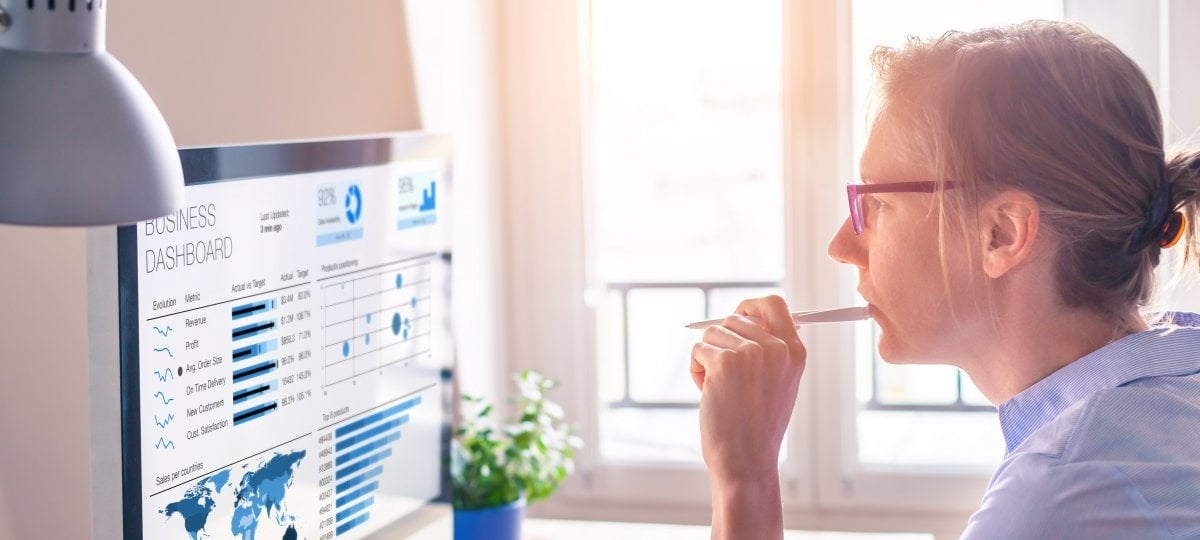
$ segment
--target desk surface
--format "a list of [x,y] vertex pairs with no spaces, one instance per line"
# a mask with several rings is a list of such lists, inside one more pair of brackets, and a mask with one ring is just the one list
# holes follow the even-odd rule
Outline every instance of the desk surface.
[[[695,540],[709,538],[709,528],[704,526],[563,520],[537,519],[526,519],[523,525],[522,536],[524,540],[610,540],[614,538],[653,538],[657,540]],[[785,530],[785,540],[932,540],[932,535],[905,533],[862,533]],[[446,514],[408,538],[414,540],[446,540],[453,537],[452,516]]]

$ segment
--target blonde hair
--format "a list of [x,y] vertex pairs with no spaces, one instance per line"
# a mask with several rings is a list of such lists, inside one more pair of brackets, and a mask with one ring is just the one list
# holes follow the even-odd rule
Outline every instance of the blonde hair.
[[1060,240],[1055,275],[1062,303],[1125,319],[1150,303],[1154,286],[1153,271],[1161,259],[1158,238],[1164,221],[1176,208],[1187,216],[1183,260],[1191,262],[1197,252],[1195,218],[1200,197],[1200,150],[1164,155],[1162,122],[1154,92],[1140,68],[1111,42],[1076,23],[1031,21],[1007,27],[948,33],[935,40],[910,39],[904,48],[877,47],[872,58],[883,95],[879,115],[889,115],[903,126],[919,152],[931,160],[940,180],[954,180],[958,189],[942,191],[938,199],[944,234],[952,215],[965,232],[969,225],[965,217],[990,195],[1009,188],[1029,193],[1040,204],[1042,228]]

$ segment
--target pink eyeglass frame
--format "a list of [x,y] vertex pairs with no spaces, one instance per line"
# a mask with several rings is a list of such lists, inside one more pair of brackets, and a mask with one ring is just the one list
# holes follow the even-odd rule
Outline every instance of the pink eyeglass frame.
[[[865,184],[861,183],[851,183],[846,185],[849,206],[852,225],[856,235],[860,235],[865,227],[862,208],[862,195],[874,193],[933,193],[937,191],[939,182],[935,181],[914,181],[910,182],[880,183]],[[956,186],[954,181],[946,181],[940,183],[944,189],[950,189]]]

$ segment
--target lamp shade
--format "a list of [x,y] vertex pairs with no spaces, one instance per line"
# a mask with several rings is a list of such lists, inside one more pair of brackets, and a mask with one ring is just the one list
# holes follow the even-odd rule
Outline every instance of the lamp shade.
[[[9,11],[13,31],[24,22],[37,23],[25,28],[19,43],[0,41],[0,223],[36,225],[96,225],[129,223],[161,216],[183,205],[183,177],[177,149],[162,114],[132,74],[103,48],[103,10],[89,2],[87,11],[69,12],[61,7],[58,13],[30,9],[28,13]],[[56,20],[66,21],[60,26],[76,32],[83,27],[86,35],[79,46],[60,46],[62,39],[46,40],[57,29]]]

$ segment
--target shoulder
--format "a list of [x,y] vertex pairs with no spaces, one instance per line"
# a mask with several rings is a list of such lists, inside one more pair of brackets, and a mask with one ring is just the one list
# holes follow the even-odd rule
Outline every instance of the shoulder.
[[1200,536],[1200,508],[1193,502],[1200,499],[1200,381],[1192,377],[1177,377],[1167,383],[1160,380],[1110,389],[1078,402],[1029,437],[1025,443],[1008,455],[995,473],[979,511],[972,517],[965,537],[973,540],[997,538],[1164,538]]
[[1140,491],[1120,468],[1106,462],[1070,462],[1053,455],[1021,452],[1009,456],[995,475],[978,511],[971,518],[962,538],[972,540],[1012,538],[1172,538],[1154,509],[1148,504]]
[[1200,456],[1200,377],[1172,377],[1133,382],[1126,386],[1106,390],[1083,402],[1073,416],[1072,427],[1061,445],[1063,460],[1070,462],[1105,461],[1116,462],[1147,462],[1170,463],[1182,461],[1195,462]]
[[1100,391],[1067,407],[1053,419],[1041,426],[1014,450],[1013,454],[1038,454],[1060,459],[1066,463],[1093,461],[1152,462],[1196,461],[1200,455],[1200,375],[1185,376],[1149,377]]

